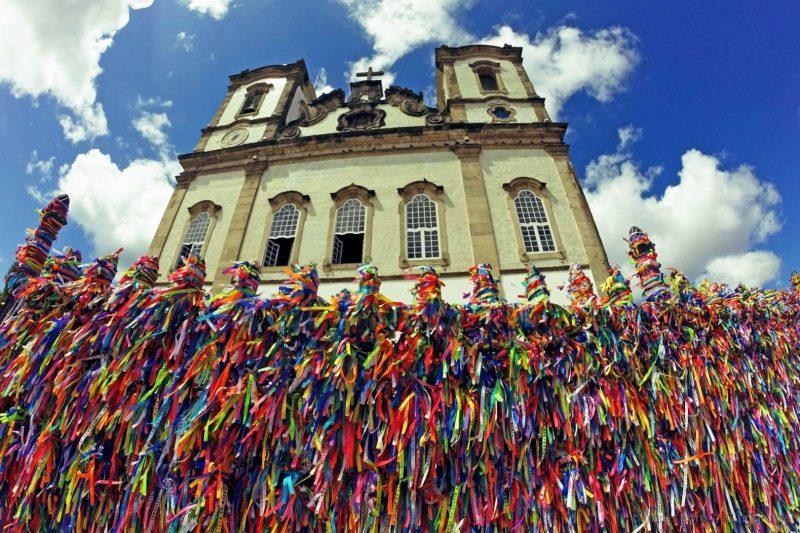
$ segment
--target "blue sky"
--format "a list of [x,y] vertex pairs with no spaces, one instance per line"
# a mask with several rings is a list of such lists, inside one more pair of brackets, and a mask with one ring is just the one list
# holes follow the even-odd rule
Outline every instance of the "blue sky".
[[247,68],[304,59],[318,86],[346,87],[351,71],[367,64],[386,70],[394,83],[432,94],[434,46],[485,42],[521,45],[529,75],[551,112],[570,124],[568,142],[612,262],[625,263],[625,229],[634,223],[652,234],[664,263],[686,271],[691,277],[785,287],[790,270],[800,267],[800,217],[793,205],[800,192],[800,13],[797,2],[553,2],[421,0],[326,0],[305,3],[270,0],[109,0],[49,2],[42,0],[8,0],[0,4],[0,207],[0,269],[6,270],[26,227],[35,223],[39,198],[63,189],[73,197],[72,218],[57,244],[81,248],[85,259],[126,246],[126,260],[145,251],[170,192],[171,179],[179,170],[175,155],[189,152],[226,92],[227,76]]

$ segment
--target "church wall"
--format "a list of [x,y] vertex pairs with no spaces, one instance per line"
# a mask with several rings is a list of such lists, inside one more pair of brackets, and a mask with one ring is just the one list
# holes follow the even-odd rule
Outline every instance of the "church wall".
[[301,111],[301,103],[307,101],[299,86],[295,91],[286,116],[286,121],[287,123],[299,118]]
[[202,201],[209,201],[221,207],[216,216],[216,220],[211,229],[211,233],[203,253],[206,264],[207,278],[210,282],[218,266],[219,259],[238,197],[239,192],[244,181],[244,171],[236,172],[205,174],[195,177],[186,193],[164,247],[165,252],[161,259],[160,277],[162,282],[174,266],[190,220],[189,208]]
[[[555,220],[549,221],[555,226],[567,257],[574,261],[586,262],[587,260],[578,229],[562,183],[552,159],[546,151],[534,149],[484,149],[480,156],[497,243],[500,262],[503,269],[524,267],[520,257],[516,231],[517,222],[508,201],[509,193],[501,187],[517,177],[530,177],[545,183]],[[552,258],[537,260],[532,256],[537,266],[552,267],[568,264],[566,259]]]
[[281,95],[287,82],[286,78],[267,78],[256,80],[238,87],[235,91],[230,100],[219,121],[218,126],[224,126],[232,123],[244,102],[248,87],[256,84],[263,83],[271,84],[273,86],[266,94],[257,114],[248,116],[249,119],[255,119],[268,117],[274,114]]
[[387,114],[385,119],[386,123],[386,127],[404,127],[425,126],[425,117],[412,116],[403,112],[397,107],[390,105],[380,105],[378,109],[383,109]]
[[218,150],[226,147],[223,143],[223,138],[230,132],[234,130],[246,129],[248,133],[248,137],[238,145],[250,142],[255,142],[262,139],[266,130],[267,125],[263,122],[255,124],[250,124],[248,120],[232,128],[214,131],[211,135],[204,149],[206,151]]
[[[420,117],[412,116],[402,112],[399,108],[391,105],[379,105],[378,108],[384,110],[386,113],[384,128],[413,127],[425,126],[425,117]],[[309,126],[301,127],[301,136],[311,136],[338,133],[338,117],[343,113],[347,112],[347,109],[340,109],[335,112],[329,113],[323,120],[316,124]]]
[[[323,266],[327,259],[333,201],[330,194],[353,183],[374,191],[371,242],[371,261],[379,267],[381,275],[399,275],[403,270],[400,265],[401,254],[401,199],[397,189],[411,182],[424,179],[444,187],[445,221],[450,264],[438,267],[441,272],[464,271],[473,264],[472,247],[468,226],[465,222],[466,203],[457,159],[451,151],[408,153],[328,159],[292,164],[274,164],[267,169],[260,183],[240,254],[242,258],[262,259],[271,213],[268,199],[282,192],[293,190],[309,195],[308,215],[304,223],[298,258],[299,263],[317,262],[322,277],[348,279],[356,273],[352,267],[324,271]],[[281,268],[266,271],[264,277],[282,277]]]
[[342,109],[337,112],[328,113],[321,121],[310,126],[301,126],[301,136],[323,135],[326,134],[337,133],[338,119],[338,115],[346,110]]

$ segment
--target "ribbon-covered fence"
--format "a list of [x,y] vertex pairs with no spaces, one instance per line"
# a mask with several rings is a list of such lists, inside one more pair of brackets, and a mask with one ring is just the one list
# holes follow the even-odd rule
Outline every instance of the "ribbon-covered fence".
[[143,256],[114,283],[118,252],[81,267],[77,251],[48,257],[50,245],[65,222],[68,200],[61,196],[42,211],[42,223],[21,248],[7,280],[0,331],[0,525],[3,531],[171,532],[352,531],[797,531],[800,527],[800,453],[798,324],[800,275],[788,290],[762,290],[705,283],[695,287],[677,271],[665,279],[652,242],[641,229],[633,227],[628,241],[645,300],[634,304],[628,281],[614,268],[599,297],[578,266],[570,271],[570,307],[551,304],[544,275],[532,267],[518,302],[502,300],[488,264],[472,268],[472,289],[462,306],[441,299],[441,282],[434,268],[421,268],[408,305],[382,297],[377,269],[368,263],[357,269],[357,292],[343,290],[327,302],[317,295],[319,280],[314,266],[295,267],[275,297],[258,297],[258,267],[243,261],[228,270],[233,286],[218,295],[204,292],[204,263],[194,256],[170,275],[171,284],[154,288],[159,260]]

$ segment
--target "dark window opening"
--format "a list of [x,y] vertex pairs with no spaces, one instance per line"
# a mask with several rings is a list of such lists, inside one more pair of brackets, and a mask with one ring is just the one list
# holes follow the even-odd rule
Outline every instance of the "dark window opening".
[[509,118],[511,114],[509,110],[507,108],[503,107],[495,107],[492,112],[495,117],[499,119],[505,119]]
[[257,111],[264,93],[263,90],[257,90],[248,92],[240,114],[251,114]]
[[484,91],[495,91],[499,90],[497,79],[495,74],[491,72],[484,72],[479,74],[479,78],[481,86]]
[[265,267],[278,266],[288,266],[291,259],[291,254],[294,238],[270,238],[268,240],[263,263]]
[[355,234],[348,234],[334,235],[333,242],[333,247],[331,261],[334,264],[340,264],[361,263],[363,260],[363,255],[364,233],[357,233]]

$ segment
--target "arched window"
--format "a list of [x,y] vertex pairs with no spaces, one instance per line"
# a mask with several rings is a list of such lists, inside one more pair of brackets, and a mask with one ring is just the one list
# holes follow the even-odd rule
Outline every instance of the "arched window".
[[426,194],[416,194],[406,205],[406,246],[408,259],[431,259],[440,257],[439,232],[436,203]]
[[274,213],[268,238],[263,263],[264,267],[279,266],[288,266],[291,259],[292,248],[294,244],[296,237],[298,223],[300,216],[300,211],[294,203],[286,203]]
[[364,255],[364,244],[366,229],[366,206],[358,199],[350,198],[337,208],[332,245],[331,264],[362,263]]
[[192,255],[202,256],[203,249],[212,220],[211,215],[206,211],[202,211],[192,217],[188,226],[175,266],[177,268],[182,265],[182,259]]
[[258,83],[248,87],[243,104],[237,116],[249,115],[253,115],[258,113],[260,107],[264,100],[265,96],[272,87],[272,84],[262,83]]
[[478,76],[480,81],[481,87],[483,91],[498,91],[499,87],[497,82],[497,78],[494,72],[489,70],[482,70],[478,72]]
[[556,251],[556,246],[543,202],[541,198],[528,189],[521,189],[514,199],[514,203],[521,234],[524,247],[526,253],[545,252],[551,252]]
[[479,91],[484,94],[489,93],[508,93],[503,81],[501,64],[490,60],[479,60],[469,64],[476,78],[478,85]]

